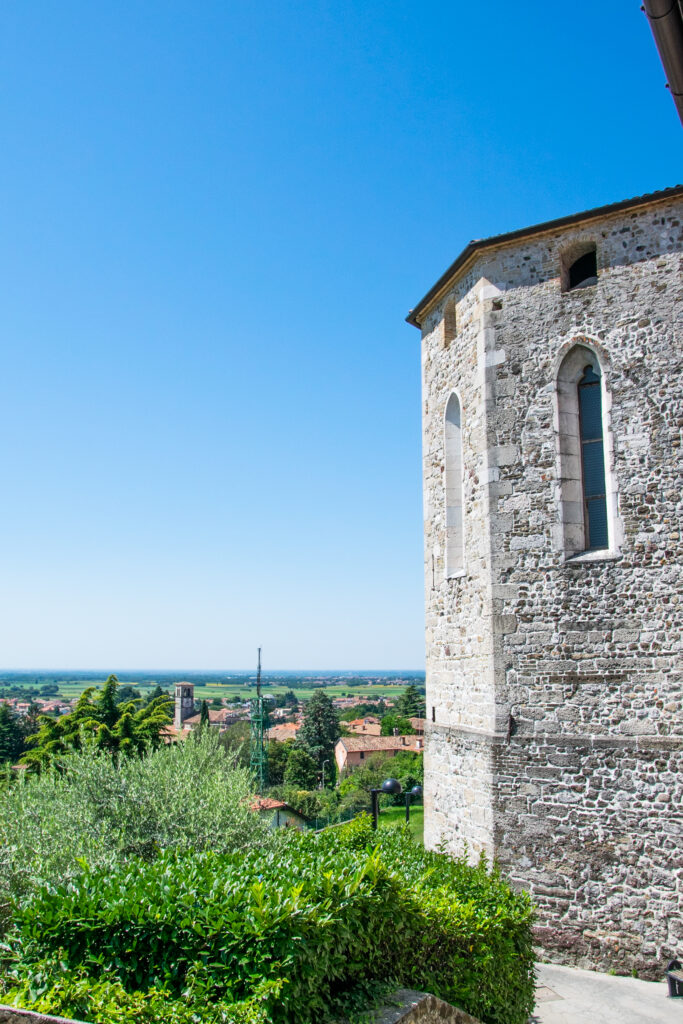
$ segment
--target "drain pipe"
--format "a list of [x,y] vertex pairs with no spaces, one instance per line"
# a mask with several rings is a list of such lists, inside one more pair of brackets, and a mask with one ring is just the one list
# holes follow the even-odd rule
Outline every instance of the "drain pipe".
[[667,86],[671,92],[680,118],[683,124],[683,11],[681,6],[682,0],[643,0],[643,10],[647,15],[667,79]]

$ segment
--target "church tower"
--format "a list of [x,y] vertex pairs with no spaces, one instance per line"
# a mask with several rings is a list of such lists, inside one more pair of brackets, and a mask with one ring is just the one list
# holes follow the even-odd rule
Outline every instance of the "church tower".
[[683,186],[470,244],[407,318],[422,331],[427,705],[425,748],[425,843],[497,858],[514,882],[530,891],[539,908],[538,938],[556,960],[652,975],[683,946],[683,876],[674,869],[683,841],[683,526],[681,438],[683,419]]
[[195,714],[194,705],[194,684],[187,682],[177,682],[175,686],[175,694],[174,725],[177,729],[181,729],[184,721]]

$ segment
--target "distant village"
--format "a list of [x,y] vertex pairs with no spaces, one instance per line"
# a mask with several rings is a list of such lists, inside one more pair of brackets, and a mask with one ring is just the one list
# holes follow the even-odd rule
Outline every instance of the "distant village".
[[[424,718],[410,717],[402,720],[410,724],[410,734],[401,734],[399,729],[393,729],[391,735],[382,735],[382,716],[395,709],[396,701],[391,698],[381,698],[373,703],[365,697],[341,696],[330,699],[339,715],[343,733],[335,747],[335,760],[339,775],[359,766],[373,754],[380,753],[388,757],[407,752],[422,753],[424,739]],[[286,704],[269,708],[268,715],[270,724],[266,734],[267,740],[282,743],[296,740],[302,724],[303,714],[302,703],[290,692],[279,699],[287,700]],[[194,686],[186,681],[176,685],[174,723],[165,731],[169,739],[182,740],[201,724],[202,713],[194,697]],[[249,700],[237,705],[215,707],[207,705],[206,712],[209,724],[223,732],[239,721],[248,721],[250,709]],[[379,714],[366,714],[351,718],[347,712],[356,708],[366,709],[374,703]],[[191,713],[184,714],[184,704]],[[211,703],[223,705],[219,699]]]
[[[377,753],[389,758],[401,753],[422,753],[424,741],[424,718],[413,716],[399,718],[404,728],[393,728],[388,735],[382,735],[382,718],[395,710],[396,698],[383,695],[373,698],[365,694],[330,697],[332,705],[339,716],[342,734],[333,750],[339,779]],[[155,690],[145,693],[145,683],[138,689],[129,683],[120,686],[117,700],[149,701],[156,695],[165,693],[174,698],[174,719],[164,731],[166,742],[182,741],[205,720],[222,734],[240,723],[248,723],[252,698],[240,699],[233,695],[205,700],[196,699],[194,682],[182,681],[175,684],[175,694],[157,686]],[[41,715],[59,718],[73,712],[80,695],[69,697],[60,695],[58,683],[52,683],[38,688],[25,685],[0,686],[0,701],[19,719],[31,718],[36,724]],[[265,700],[268,716],[268,727],[264,738],[269,742],[285,743],[296,740],[302,725],[306,698],[297,696],[292,688],[284,693],[266,695]],[[333,677],[336,684],[362,682],[368,687],[406,684],[406,676],[389,679],[383,676]],[[331,676],[305,677],[306,688],[330,686]],[[264,686],[274,685],[264,680]],[[351,714],[357,708],[358,716]]]

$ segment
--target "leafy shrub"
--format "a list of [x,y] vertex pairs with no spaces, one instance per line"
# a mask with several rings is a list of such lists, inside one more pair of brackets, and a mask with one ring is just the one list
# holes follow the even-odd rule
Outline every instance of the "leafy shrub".
[[29,964],[58,953],[68,969],[84,967],[91,976],[115,976],[129,992],[161,985],[179,999],[196,965],[201,964],[214,998],[236,1003],[249,998],[260,981],[287,980],[277,1006],[271,1006],[274,1021],[322,1020],[338,994],[386,975],[386,954],[394,961],[399,954],[396,921],[418,916],[418,909],[374,854],[320,854],[311,846],[290,844],[276,852],[221,855],[210,853],[186,856],[165,852],[153,864],[138,860],[111,872],[85,871],[79,879],[40,894],[17,915],[18,930],[9,940],[18,962]]
[[268,826],[250,811],[251,782],[248,770],[236,767],[232,756],[225,752],[213,730],[204,730],[201,735],[192,734],[184,743],[161,748],[142,757],[123,758],[117,765],[110,754],[92,747],[69,753],[67,770],[51,767],[39,775],[23,776],[0,792],[0,916],[10,914],[12,906],[44,883],[56,883],[81,872],[83,864],[113,868],[128,856],[154,857],[159,849],[228,851],[268,841]]
[[[278,836],[270,847],[226,854],[164,852],[152,863],[137,859],[105,870],[87,868],[69,883],[45,889],[17,912],[15,930],[7,937],[18,985],[47,957],[60,957],[67,977],[74,973],[122,985],[128,994],[161,990],[176,1002],[197,983],[197,971],[214,1007],[250,1002],[263,984],[284,982],[277,999],[272,990],[264,997],[269,1021],[285,1024],[327,1020],[347,997],[370,992],[377,981],[425,989],[459,1005],[489,1024],[524,1024],[533,1006],[532,909],[527,895],[514,893],[496,870],[424,851],[403,828],[372,831],[366,815],[349,824],[318,834]],[[99,1024],[117,1022],[100,1011]]]
[[533,907],[528,894],[513,891],[496,866],[491,869],[482,855],[477,865],[470,865],[465,858],[453,858],[426,850],[411,838],[406,826],[382,829],[374,833],[368,816],[362,816],[347,825],[308,838],[322,850],[345,848],[357,851],[372,848],[386,867],[399,875],[421,909],[420,928],[403,943],[397,972],[403,985],[428,991],[460,1007],[489,1024],[524,1024],[534,1006],[534,958],[532,941]]
[[61,1015],[111,1024],[171,1024],[202,1024],[268,1024],[266,998],[276,996],[281,987],[280,982],[262,985],[253,997],[239,1003],[212,1002],[198,971],[181,997],[175,1000],[164,988],[128,992],[118,980],[89,977],[83,970],[66,971],[66,965],[56,957],[36,966],[16,987],[4,990],[3,999],[10,1005],[31,1009],[36,1012]]
[[284,785],[269,788],[268,795],[283,800],[312,822],[318,817],[335,821],[339,806],[339,796],[337,791],[325,789],[303,790],[291,785]]

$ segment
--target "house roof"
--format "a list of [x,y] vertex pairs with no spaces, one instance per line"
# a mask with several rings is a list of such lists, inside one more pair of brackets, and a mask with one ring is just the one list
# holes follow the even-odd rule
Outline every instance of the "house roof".
[[[222,723],[230,719],[234,716],[233,712],[225,708],[221,709],[208,709],[210,723]],[[201,718],[201,712],[183,720],[184,725],[193,725],[200,724]]]
[[258,812],[276,810],[286,810],[305,820],[305,816],[284,801],[278,799],[266,797],[256,797],[251,804],[251,810]]
[[520,229],[482,239],[476,239],[469,242],[456,259],[406,317],[406,321],[412,325],[419,328],[426,312],[472,258],[481,251],[511,243],[524,238],[563,228],[575,224],[603,217],[607,215],[659,202],[683,195],[683,185],[679,185],[566,216]]
[[253,802],[251,806],[252,810],[274,810],[283,808],[289,806],[283,801],[266,797],[258,797]]
[[286,723],[274,726],[269,729],[267,734],[267,738],[273,740],[277,740],[282,742],[287,740],[296,738],[297,733],[300,728],[300,723]]
[[189,734],[190,730],[184,729],[178,729],[174,724],[169,724],[161,729],[159,735],[163,738],[164,742],[169,743],[175,740],[185,740]]
[[416,744],[418,737],[412,736],[391,736],[385,737],[379,736],[361,735],[363,736],[343,737],[337,742],[346,748],[347,753],[361,751],[404,750],[412,749]]

